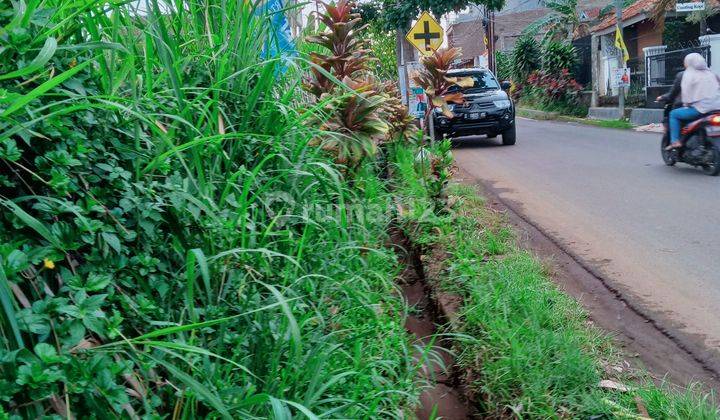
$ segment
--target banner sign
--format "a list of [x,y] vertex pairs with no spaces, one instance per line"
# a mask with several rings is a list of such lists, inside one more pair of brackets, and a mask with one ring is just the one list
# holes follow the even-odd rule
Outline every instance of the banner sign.
[[630,68],[618,68],[614,69],[614,85],[618,87],[626,87],[630,86]]
[[427,109],[427,99],[423,88],[416,84],[413,79],[415,77],[422,66],[422,64],[414,61],[406,63],[409,88],[409,99],[408,108],[411,115],[418,119],[422,119]]

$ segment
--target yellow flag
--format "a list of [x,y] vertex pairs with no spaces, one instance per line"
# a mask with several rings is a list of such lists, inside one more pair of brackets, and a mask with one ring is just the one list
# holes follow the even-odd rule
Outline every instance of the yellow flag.
[[626,64],[630,57],[627,49],[623,39],[622,32],[621,32],[619,27],[616,27],[615,40],[615,47],[621,50],[623,54],[623,60]]

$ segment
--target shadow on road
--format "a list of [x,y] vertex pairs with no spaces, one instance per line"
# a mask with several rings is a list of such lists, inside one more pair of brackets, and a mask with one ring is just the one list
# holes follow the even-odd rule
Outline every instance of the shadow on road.
[[500,136],[490,139],[484,136],[466,136],[451,139],[452,147],[456,149],[473,148],[487,148],[498,147],[502,146],[502,144]]
[[[678,163],[673,166],[668,166],[661,163],[657,164],[646,164],[645,166],[652,168],[653,172],[658,174],[659,176],[668,174],[679,178],[677,179],[692,178],[701,178],[700,182],[711,182],[712,179],[717,179],[717,177],[710,177],[703,173],[701,168],[692,166],[684,163]],[[704,181],[707,177],[708,181]]]

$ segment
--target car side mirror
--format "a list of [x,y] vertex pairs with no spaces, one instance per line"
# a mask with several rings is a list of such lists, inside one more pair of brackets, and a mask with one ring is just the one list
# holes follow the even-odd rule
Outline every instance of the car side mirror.
[[508,91],[511,87],[511,82],[509,81],[502,81],[501,84],[501,89],[505,91]]

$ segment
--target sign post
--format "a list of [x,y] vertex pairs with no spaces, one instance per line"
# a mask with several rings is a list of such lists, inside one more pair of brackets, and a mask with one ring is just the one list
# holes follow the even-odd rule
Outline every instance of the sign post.
[[[440,24],[427,12],[423,12],[415,24],[406,35],[408,42],[416,48],[422,56],[431,56],[442,44],[444,40],[444,31]],[[434,120],[430,103],[426,106],[425,113],[428,117],[429,136],[434,139]],[[420,107],[420,100],[416,106]],[[409,80],[413,78],[408,75]],[[417,96],[418,99],[424,96]],[[410,105],[410,98],[407,104]]]
[[[618,64],[622,63],[623,69],[626,65],[627,60],[626,55],[626,50],[623,38],[623,25],[622,18],[623,0],[615,0],[616,28],[616,47],[618,47]],[[620,119],[624,119],[625,105],[625,87],[618,87],[618,104]]]
[[423,12],[419,19],[406,35],[406,39],[424,56],[429,56],[442,45],[444,38],[444,30],[436,20],[427,12]]

